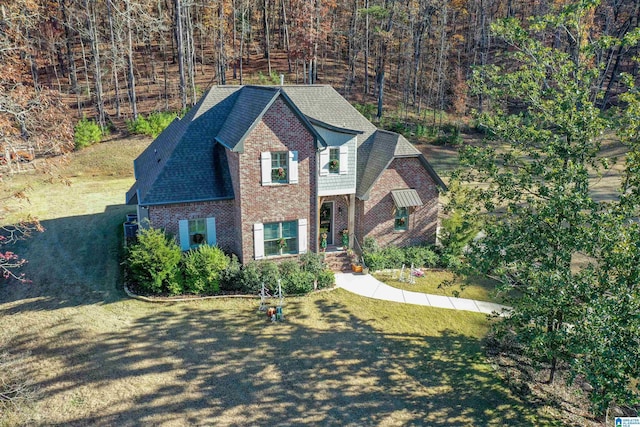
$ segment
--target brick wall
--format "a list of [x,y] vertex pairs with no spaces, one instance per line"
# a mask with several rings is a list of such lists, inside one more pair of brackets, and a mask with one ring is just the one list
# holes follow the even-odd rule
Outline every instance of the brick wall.
[[[394,159],[371,190],[369,200],[363,201],[358,201],[356,223],[358,224],[356,232],[361,245],[364,237],[373,237],[383,247],[389,245],[404,246],[415,245],[423,243],[435,243],[439,209],[438,194],[437,186],[417,158]],[[408,231],[394,231],[394,210],[395,206],[390,191],[403,188],[415,188],[423,202],[423,206],[410,208],[410,213]]]
[[235,252],[236,242],[235,231],[236,227],[233,200],[225,200],[223,201],[216,201],[193,203],[185,203],[155,206],[149,206],[149,219],[152,227],[164,227],[166,232],[175,236],[179,242],[179,221],[202,218],[216,217],[216,234],[218,246],[222,249],[228,252]]
[[[239,191],[235,197],[241,199],[241,239],[243,248],[241,261],[246,263],[254,258],[253,224],[287,221],[306,218],[308,222],[308,235],[297,237],[307,239],[309,250],[316,248],[309,236],[316,236],[316,198],[315,194],[316,184],[316,153],[313,136],[304,126],[283,100],[278,98],[244,141],[244,152],[240,154],[238,164]],[[298,168],[299,180],[297,184],[261,185],[261,152],[271,152],[273,151],[298,151]]]
[[[240,153],[229,151],[231,150],[226,149],[227,156],[232,183],[233,191],[235,197],[233,201],[233,210],[234,225],[242,224],[241,212],[243,204],[243,200],[239,195],[241,194],[240,183]],[[236,254],[241,259],[243,258],[242,237],[242,228],[236,225],[230,232],[234,237],[232,252]]]

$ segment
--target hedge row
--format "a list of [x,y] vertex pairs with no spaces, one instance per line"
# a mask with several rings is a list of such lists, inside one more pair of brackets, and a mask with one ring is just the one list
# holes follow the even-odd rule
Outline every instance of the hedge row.
[[326,268],[321,255],[309,253],[300,256],[299,261],[289,260],[278,263],[270,261],[254,261],[242,266],[235,255],[228,256],[219,248],[206,245],[183,253],[174,238],[157,229],[140,230],[137,241],[128,247],[125,261],[128,277],[138,292],[161,295],[179,295],[183,294],[210,295],[235,293],[240,294],[257,294],[263,283],[270,291],[274,292],[280,279],[284,294],[301,294],[309,292],[315,288],[320,289],[333,286],[335,280],[334,273]]
[[450,268],[458,266],[460,262],[460,257],[441,250],[432,245],[403,247],[389,246],[380,248],[373,239],[366,238],[363,247],[363,256],[365,264],[373,271],[387,269],[401,268],[403,264],[408,267],[412,265],[417,268]]

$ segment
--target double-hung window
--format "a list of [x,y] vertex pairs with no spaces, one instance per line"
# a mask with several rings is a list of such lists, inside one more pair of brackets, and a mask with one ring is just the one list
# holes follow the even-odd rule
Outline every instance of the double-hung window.
[[273,152],[261,152],[261,185],[298,184],[298,151],[275,151]]
[[288,183],[288,152],[271,152],[271,183]]
[[397,207],[395,211],[394,230],[397,231],[404,231],[408,229],[409,217],[409,212],[408,207]]
[[329,173],[332,174],[339,174],[340,172],[340,149],[338,148],[330,148],[329,151]]
[[216,219],[212,217],[208,218],[187,219],[179,221],[179,240],[181,249],[185,251],[187,250],[196,248],[201,245],[206,244],[213,246],[217,244],[216,231]]
[[189,232],[189,243],[191,248],[199,246],[207,242],[207,237],[206,220],[203,218],[199,219],[188,220]]
[[264,252],[265,256],[275,256],[287,254],[296,254],[298,251],[298,221],[286,221],[288,222],[268,223],[264,223]]

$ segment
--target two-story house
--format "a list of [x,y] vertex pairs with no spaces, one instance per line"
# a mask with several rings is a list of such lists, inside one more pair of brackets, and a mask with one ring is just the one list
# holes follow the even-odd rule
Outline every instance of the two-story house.
[[211,88],[184,118],[175,120],[134,162],[135,183],[127,194],[126,203],[137,205],[139,222],[163,229],[177,237],[184,251],[207,241],[237,255],[242,262],[257,259],[285,257],[320,250],[320,239],[325,232],[328,247],[341,246],[342,230],[349,230],[349,247],[371,235],[382,245],[394,244],[401,246],[435,241],[439,210],[438,193],[444,184],[421,153],[401,135],[377,129],[330,86],[220,86]]

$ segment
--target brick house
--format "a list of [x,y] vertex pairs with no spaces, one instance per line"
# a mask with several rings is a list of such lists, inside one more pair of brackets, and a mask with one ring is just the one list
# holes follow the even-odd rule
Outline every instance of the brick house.
[[367,236],[374,237],[380,244],[404,246],[436,241],[439,208],[438,193],[444,184],[421,153],[401,135],[378,129],[356,110],[330,86],[313,85],[309,86],[220,86],[211,88],[184,118],[175,120],[134,162],[135,183],[126,195],[126,204],[137,205],[139,223],[161,228],[176,236],[184,251],[207,241],[237,255],[242,262],[257,259],[286,257],[320,249],[320,236],[326,232],[329,249],[341,246],[342,230],[349,230],[349,246],[353,247]]

